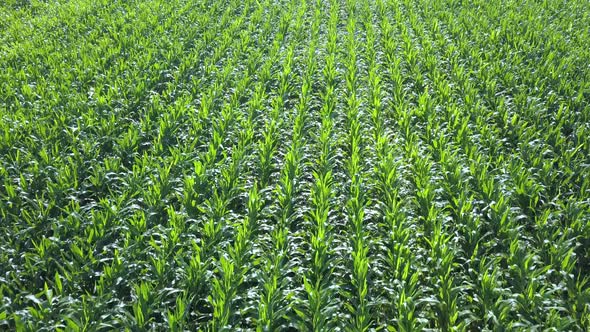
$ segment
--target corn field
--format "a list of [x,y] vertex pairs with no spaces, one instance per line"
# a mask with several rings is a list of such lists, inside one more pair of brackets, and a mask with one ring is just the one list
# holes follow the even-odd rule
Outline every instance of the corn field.
[[535,0],[8,0],[0,2],[0,331],[590,331],[590,5],[587,1]]

